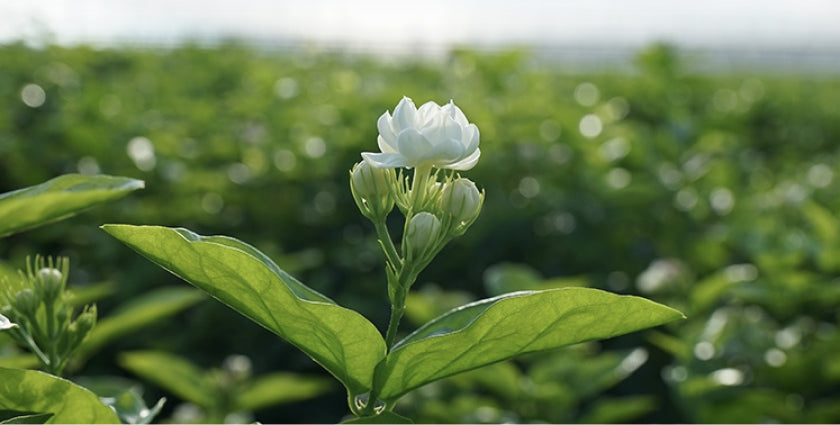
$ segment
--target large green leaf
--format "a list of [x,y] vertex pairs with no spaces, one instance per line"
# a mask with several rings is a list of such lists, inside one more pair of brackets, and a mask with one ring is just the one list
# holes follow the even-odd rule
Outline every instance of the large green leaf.
[[124,304],[106,318],[98,322],[76,353],[76,361],[81,362],[108,342],[156,321],[176,313],[195,304],[206,297],[204,293],[188,287],[173,287],[154,290]]
[[99,400],[95,394],[67,380],[38,371],[0,368],[0,410],[8,410],[37,413],[52,413],[53,415],[47,423],[87,423],[91,424],[106,423],[118,424],[120,421],[113,411]]
[[554,348],[590,340],[607,338],[658,325],[684,317],[680,312],[643,298],[617,295],[595,289],[577,288],[564,288],[551,290],[518,292],[480,301],[460,307],[428,323],[395,345],[381,366],[377,369],[376,380],[380,398],[391,401],[410,390],[439,379],[529,352]]
[[70,174],[60,176],[40,184],[10,192],[0,194],[0,237],[65,218],[89,207],[123,197],[130,192],[144,187],[144,182],[129,178],[104,175],[87,175]]
[[385,343],[375,326],[357,312],[339,306],[328,298],[304,285],[283,271],[272,261],[254,247],[232,238],[220,236],[203,237],[184,229],[176,229],[154,226],[105,225],[103,229],[135,250],[174,274],[211,294],[212,296],[301,349],[341,381],[354,396],[371,389],[374,369],[385,356]]

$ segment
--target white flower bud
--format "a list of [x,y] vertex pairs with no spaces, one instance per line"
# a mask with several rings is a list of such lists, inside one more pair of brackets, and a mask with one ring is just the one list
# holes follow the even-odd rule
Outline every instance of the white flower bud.
[[441,223],[439,219],[434,215],[428,212],[421,212],[414,215],[409,222],[406,231],[405,240],[409,258],[421,258],[431,249],[437,240],[440,232]]
[[394,198],[391,193],[391,185],[393,180],[395,180],[394,170],[374,168],[366,160],[360,163],[356,164],[351,172],[351,190],[358,206],[364,215],[372,219],[381,218],[385,216],[392,210],[394,203]]
[[445,214],[450,214],[455,221],[456,225],[463,223],[469,223],[477,217],[480,211],[481,205],[481,194],[475,185],[471,180],[464,178],[459,178],[445,184],[442,190],[441,197],[441,207]]

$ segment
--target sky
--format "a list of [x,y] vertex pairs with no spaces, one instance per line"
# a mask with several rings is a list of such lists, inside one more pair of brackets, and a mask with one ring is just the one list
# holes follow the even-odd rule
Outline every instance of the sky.
[[660,40],[691,47],[717,47],[733,45],[756,48],[840,47],[840,2],[829,0],[613,0],[515,0],[447,0],[399,1],[369,0],[213,0],[0,0],[0,42],[23,40],[37,42],[47,40],[63,44],[175,43],[185,39],[208,39],[232,37],[270,42],[311,41],[334,45],[350,45],[373,50],[425,49],[467,44],[484,46],[534,44],[545,45],[609,45],[634,47]]

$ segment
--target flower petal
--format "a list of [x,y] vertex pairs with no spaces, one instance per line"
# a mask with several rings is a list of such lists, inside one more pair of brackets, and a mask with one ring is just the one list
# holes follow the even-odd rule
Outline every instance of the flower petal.
[[463,139],[466,147],[464,152],[471,152],[479,147],[479,143],[480,135],[479,130],[477,126],[473,124],[469,124],[464,130],[464,134]]
[[399,133],[397,140],[398,150],[401,155],[405,157],[406,163],[412,166],[422,160],[426,159],[428,153],[432,150],[433,146],[420,132],[413,128],[408,128]]
[[454,104],[454,100],[450,100],[450,102],[440,108],[447,115],[453,119],[463,127],[470,125],[466,117],[460,109]]
[[436,164],[449,164],[460,159],[465,154],[464,147],[459,140],[453,139],[446,139],[433,146],[433,149],[426,155],[426,159],[434,159]]
[[429,101],[425,103],[418,109],[417,114],[416,123],[418,127],[422,127],[426,125],[431,121],[438,115],[440,115],[441,108],[435,101]]
[[396,135],[393,130],[392,123],[391,125],[392,118],[387,111],[381,115],[377,123],[377,125],[379,132],[378,144],[382,152],[396,152]]
[[391,122],[394,132],[398,134],[404,130],[415,126],[417,111],[415,105],[411,99],[407,97],[404,97],[395,108]]
[[461,140],[462,132],[461,126],[445,114],[439,114],[433,118],[433,120],[427,123],[420,131],[431,144],[436,145],[450,139]]
[[478,161],[480,156],[480,149],[476,149],[475,151],[464,159],[459,161],[440,168],[444,168],[461,171],[468,170],[474,167]]
[[399,168],[409,166],[405,162],[405,158],[401,155],[394,153],[377,153],[363,152],[361,155],[365,161],[375,168]]

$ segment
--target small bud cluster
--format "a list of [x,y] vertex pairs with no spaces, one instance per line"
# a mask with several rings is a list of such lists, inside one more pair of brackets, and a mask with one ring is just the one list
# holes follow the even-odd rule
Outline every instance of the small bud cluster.
[[72,354],[79,346],[95,325],[97,317],[96,306],[86,306],[75,318],[73,308],[65,300],[66,283],[69,269],[66,259],[60,258],[54,262],[52,258],[37,257],[33,264],[29,262],[26,274],[22,273],[18,282],[3,282],[3,290],[0,294],[0,331],[7,329],[16,341],[34,352],[48,372],[59,375]]

